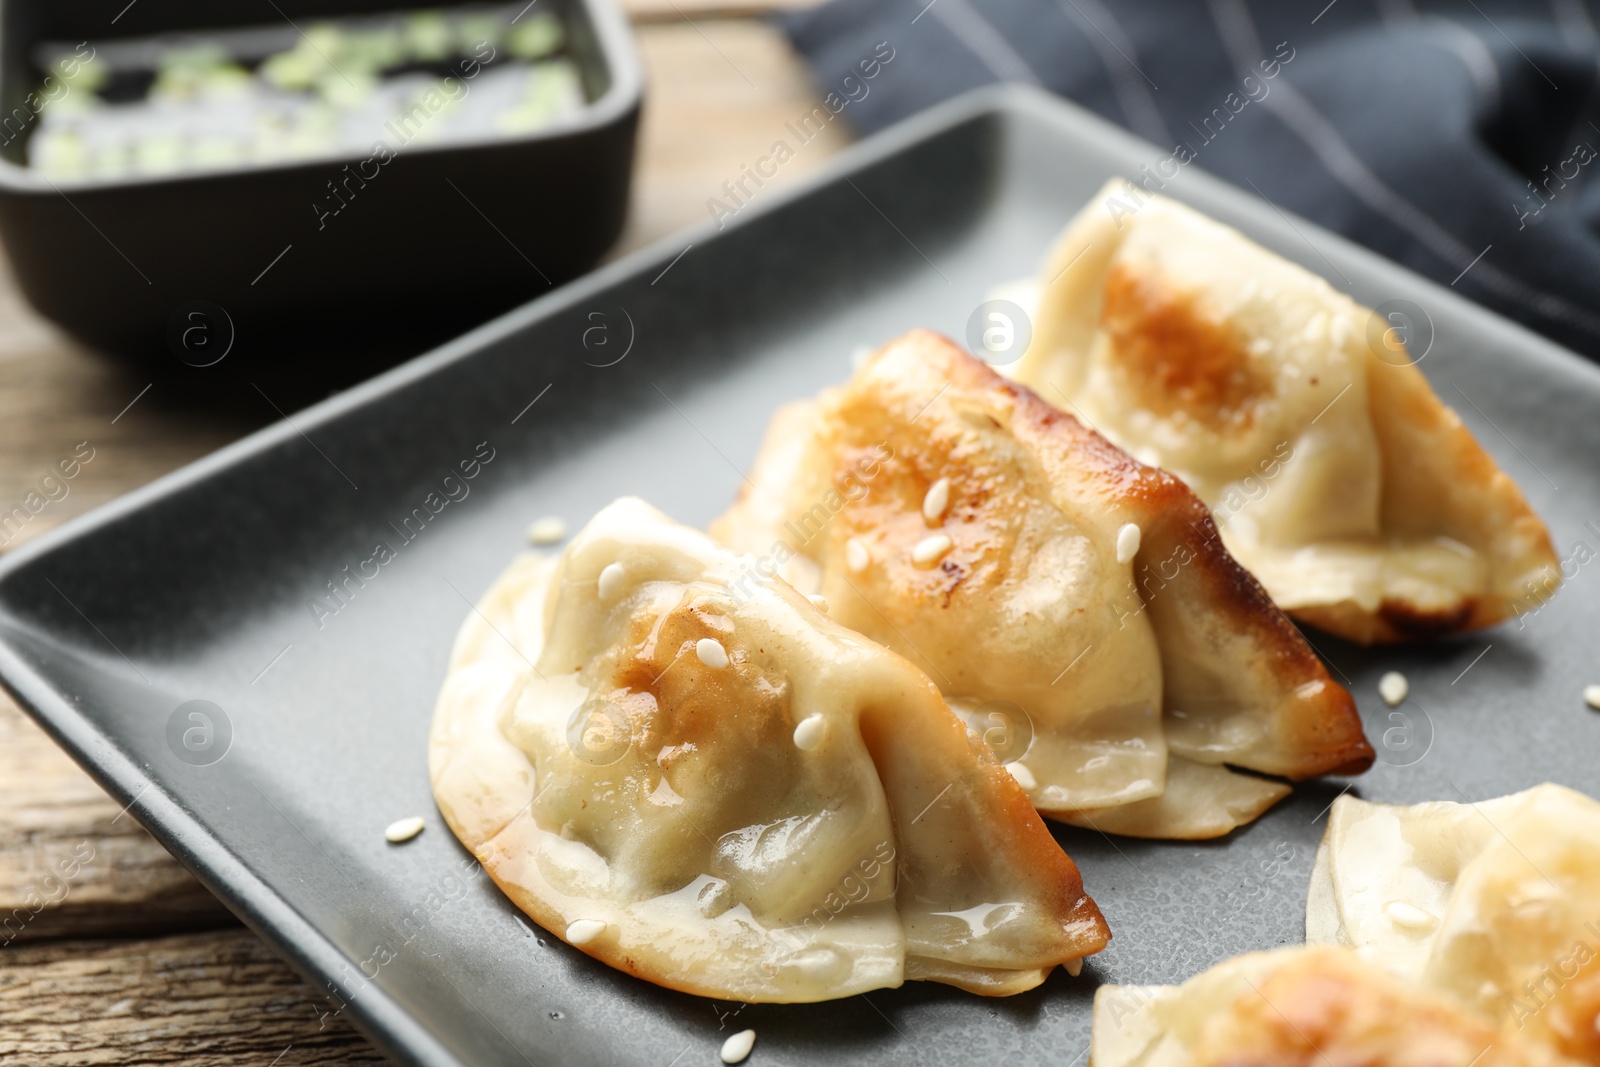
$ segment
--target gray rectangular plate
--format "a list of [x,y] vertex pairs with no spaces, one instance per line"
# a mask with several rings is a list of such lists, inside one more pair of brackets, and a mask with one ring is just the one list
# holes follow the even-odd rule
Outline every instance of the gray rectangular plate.
[[[820,1006],[740,1006],[673,993],[609,970],[525,923],[440,823],[426,778],[424,741],[451,642],[469,604],[521,548],[532,518],[560,514],[576,526],[617,495],[639,493],[680,520],[703,525],[730,502],[773,407],[848,376],[851,351],[926,325],[961,338],[969,314],[997,282],[1029,275],[1058,231],[1109,175],[1132,173],[1166,154],[1050,97],[1008,89],[963,98],[861,145],[796,190],[759,192],[722,233],[708,227],[604,269],[386,375],[253,436],[7,556],[0,565],[0,670],[8,687],[67,749],[237,912],[399,1061],[415,1064],[715,1064],[719,1042],[736,1028],[759,1032],[752,1064],[1009,1062],[1069,1065],[1083,1057],[1097,982],[1175,982],[1231,954],[1300,941],[1306,882],[1324,811],[1344,782],[1309,783],[1250,829],[1207,845],[1148,843],[1058,829],[1116,935],[1077,981],[1059,972],[1033,993],[992,1001],[927,983]],[[1525,624],[1418,648],[1363,650],[1311,635],[1356,694],[1384,760],[1354,788],[1379,800],[1482,799],[1551,780],[1600,794],[1600,715],[1582,706],[1581,686],[1598,680],[1595,576],[1574,561],[1568,588]],[[1166,190],[1310,268],[1367,305],[1409,299],[1430,316],[1436,338],[1421,366],[1549,522],[1563,557],[1600,548],[1600,373],[1574,356],[1398,267],[1190,168]],[[396,529],[482,441],[494,458],[408,543]],[[382,542],[396,553],[335,615],[309,605]],[[214,702],[218,728],[198,758],[168,728],[190,700]],[[1376,698],[1376,677],[1393,667],[1410,676],[1412,699],[1392,712]],[[403,849],[384,843],[385,825],[425,813],[429,831]]]

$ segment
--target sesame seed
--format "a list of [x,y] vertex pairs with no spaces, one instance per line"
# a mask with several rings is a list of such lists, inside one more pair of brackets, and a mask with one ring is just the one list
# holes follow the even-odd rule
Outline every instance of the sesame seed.
[[1584,700],[1589,707],[1600,710],[1600,685],[1588,685],[1583,691],[1583,696]]
[[620,563],[613,562],[602,569],[599,575],[597,583],[597,591],[599,598],[603,601],[609,601],[620,587],[626,576],[626,571]]
[[953,548],[953,542],[949,536],[944,534],[936,534],[923,539],[913,547],[911,555],[913,562],[920,567],[928,567],[937,562]]
[[1037,782],[1034,776],[1026,765],[1020,762],[1013,762],[1005,765],[1006,769],[1018,783],[1024,791],[1031,792],[1037,788]]
[[564,519],[558,516],[546,516],[537,520],[530,525],[526,532],[527,539],[534,544],[552,544],[560,541],[566,537],[568,527]]
[[1077,977],[1081,975],[1083,963],[1081,958],[1065,961],[1062,966],[1071,977]]
[[1116,542],[1116,559],[1119,564],[1125,564],[1132,561],[1138,553],[1142,538],[1141,528],[1136,523],[1126,523],[1119,529]]
[[871,563],[871,556],[865,544],[857,538],[850,538],[845,544],[846,566],[852,573],[860,573],[865,571]]
[[940,478],[929,487],[921,507],[924,518],[929,525],[936,525],[941,521],[949,505],[950,493],[950,482],[948,478]]
[[830,982],[838,980],[843,972],[847,973],[851,966],[850,962],[839,949],[829,946],[824,946],[794,954],[786,962],[786,969],[791,967],[807,978],[815,981]]
[[571,945],[580,946],[593,942],[606,931],[608,925],[604,921],[592,919],[579,919],[569,924],[566,929],[566,939]]
[[1379,693],[1384,701],[1391,707],[1399,705],[1406,699],[1409,691],[1409,683],[1404,675],[1396,671],[1389,671],[1382,676],[1378,684]]
[[696,642],[695,651],[700,661],[705,665],[714,669],[726,669],[730,664],[730,659],[726,650],[720,642],[713,638],[701,638]]
[[715,919],[730,910],[734,902],[732,891],[727,882],[720,880],[713,880],[702,886],[697,895],[697,909],[704,918]]
[[1388,901],[1384,908],[1384,912],[1397,927],[1426,931],[1433,929],[1438,923],[1437,918],[1427,911],[1408,902],[1400,900]]
[[807,596],[808,601],[819,611],[824,614],[828,614],[829,608],[827,600],[822,595],[812,594]]
[[425,828],[425,820],[421,817],[410,817],[394,821],[386,827],[384,834],[385,838],[388,842],[397,844],[411,840],[420,834]]
[[752,1051],[756,1036],[755,1030],[749,1029],[734,1034],[727,1038],[721,1047],[720,1058],[724,1064],[737,1064],[746,1059]]
[[793,740],[796,747],[803,751],[809,751],[817,747],[824,737],[826,730],[826,724],[822,714],[813,714],[801,720],[794,729]]

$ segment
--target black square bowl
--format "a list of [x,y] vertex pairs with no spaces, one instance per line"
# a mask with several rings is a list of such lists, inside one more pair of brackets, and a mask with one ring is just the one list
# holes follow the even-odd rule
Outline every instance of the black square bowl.
[[[37,120],[25,102],[42,77],[33,56],[40,42],[92,42],[273,24],[299,29],[313,19],[458,6],[445,0],[140,0],[128,5],[97,0],[0,0],[0,234],[24,294],[37,310],[89,345],[118,354],[201,365],[240,341],[241,349],[264,353],[458,330],[537,295],[591,267],[619,233],[626,210],[642,88],[641,71],[625,18],[611,0],[538,0],[536,11],[555,11],[565,26],[568,53],[579,69],[587,103],[575,114],[531,134],[399,147],[368,182],[347,182],[373,151],[151,176],[56,180],[25,164],[26,140]],[[335,216],[318,209],[331,203],[329,181],[355,193]],[[182,331],[198,323],[198,346],[186,346]]]

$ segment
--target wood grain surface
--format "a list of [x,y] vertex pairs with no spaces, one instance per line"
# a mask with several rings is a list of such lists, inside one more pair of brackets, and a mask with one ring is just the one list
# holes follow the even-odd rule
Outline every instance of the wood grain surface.
[[[305,982],[274,956],[7,700],[0,696],[0,1063],[45,1067],[88,1064],[293,1067],[304,1064],[377,1064],[385,1061]],[[709,218],[706,200],[781,135],[782,126],[818,103],[802,66],[765,14],[782,3],[729,3],[710,0],[628,0],[649,82],[630,219],[613,257]],[[6,267],[0,271],[0,506],[18,502],[61,460],[85,442],[94,452],[64,498],[49,503],[3,545],[6,550],[261,426],[272,412],[209,411],[171,402],[141,376],[66,339],[24,304]],[[839,150],[848,134],[834,125],[804,148],[770,185],[792,182]]]

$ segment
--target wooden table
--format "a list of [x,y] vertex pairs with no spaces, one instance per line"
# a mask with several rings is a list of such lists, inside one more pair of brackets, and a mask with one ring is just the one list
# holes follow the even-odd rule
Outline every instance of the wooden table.
[[[385,1062],[343,1018],[327,1017],[324,999],[251,934],[4,697],[0,697],[0,1063],[45,1067],[86,1064],[292,1067],[305,1064]],[[649,83],[631,215],[616,255],[706,218],[705,202],[738,167],[762,154],[789,121],[818,103],[799,60],[764,16],[773,1],[629,0]],[[258,428],[262,419],[237,412],[206,414],[164,404],[160,394],[140,395],[146,381],[66,339],[24,305],[8,272],[0,275],[0,501],[20,500],[78,441],[91,440],[97,452],[64,498],[39,512],[9,548]],[[789,183],[839,150],[847,137],[835,123],[773,180]],[[68,884],[54,877],[60,863],[77,860],[81,870]]]

